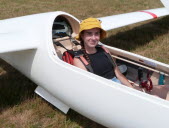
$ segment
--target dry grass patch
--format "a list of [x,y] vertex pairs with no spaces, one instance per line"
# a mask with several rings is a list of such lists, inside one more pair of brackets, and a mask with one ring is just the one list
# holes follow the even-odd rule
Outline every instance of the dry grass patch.
[[30,14],[46,12],[53,11],[64,11],[69,13],[75,16],[80,19],[83,19],[87,17],[99,17],[128,12],[141,10],[146,9],[161,7],[162,7],[161,3],[157,0],[147,0],[149,1],[141,0],[137,0],[133,1],[129,0],[112,0],[114,1],[106,0],[84,0],[86,1],[78,0],[49,0],[51,1],[43,0],[31,0],[27,1],[23,0],[17,0],[13,1],[9,0],[1,0],[0,3],[0,11],[5,13],[0,13],[0,19],[10,18],[13,17],[26,15]]
[[169,56],[168,58],[169,54],[168,50],[169,48],[169,34],[166,34],[160,37],[155,41],[148,42],[150,43],[146,45],[145,46],[138,49],[137,50],[136,54],[137,53],[141,55],[146,56],[153,59],[157,60],[161,62],[168,63],[169,65]]

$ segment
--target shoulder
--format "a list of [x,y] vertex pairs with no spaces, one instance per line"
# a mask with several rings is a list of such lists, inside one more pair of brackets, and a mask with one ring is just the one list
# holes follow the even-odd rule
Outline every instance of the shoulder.
[[73,61],[76,62],[80,62],[79,58],[78,57],[74,57]]
[[98,52],[104,52],[103,46],[101,45],[97,45],[96,48]]
[[80,63],[82,63],[78,57],[74,57],[73,62],[74,67],[75,66],[79,64]]
[[87,70],[83,63],[82,63],[78,57],[74,57],[73,61],[73,65],[82,69]]

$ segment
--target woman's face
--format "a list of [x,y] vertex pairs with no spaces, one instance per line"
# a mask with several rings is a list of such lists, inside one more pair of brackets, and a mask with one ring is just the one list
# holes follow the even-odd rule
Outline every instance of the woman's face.
[[92,29],[86,30],[85,29],[81,35],[81,37],[84,42],[85,47],[87,47],[92,48],[96,46],[100,40],[100,29],[98,28],[94,28]]

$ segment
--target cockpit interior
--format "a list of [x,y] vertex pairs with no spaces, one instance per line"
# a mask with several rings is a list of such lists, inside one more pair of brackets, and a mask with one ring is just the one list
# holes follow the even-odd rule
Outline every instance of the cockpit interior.
[[79,29],[79,22],[74,19],[73,18],[66,15],[59,15],[61,16],[57,16],[54,21],[52,29],[52,33],[53,43],[54,47],[59,58],[62,59],[62,57],[63,53],[67,50],[72,50],[70,49],[77,50],[81,48],[80,45],[77,45],[75,38],[78,33]]

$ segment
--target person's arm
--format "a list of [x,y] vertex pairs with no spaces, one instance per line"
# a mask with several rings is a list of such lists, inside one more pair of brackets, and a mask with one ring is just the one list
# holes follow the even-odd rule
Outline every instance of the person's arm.
[[117,65],[115,68],[115,73],[117,77],[121,82],[123,84],[129,87],[136,89],[140,91],[144,91],[138,86],[132,86],[125,76],[121,73]]
[[73,65],[87,71],[86,67],[84,65],[79,59],[75,57],[73,61]]
[[115,72],[116,77],[120,80],[121,83],[129,87],[133,88],[133,87],[127,79],[120,71],[117,65],[114,70]]

